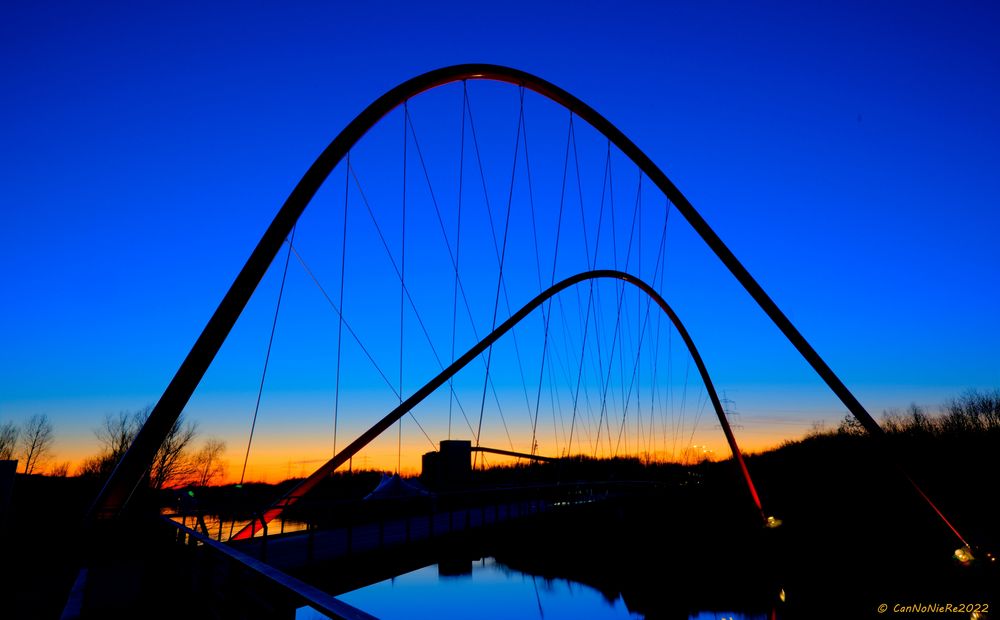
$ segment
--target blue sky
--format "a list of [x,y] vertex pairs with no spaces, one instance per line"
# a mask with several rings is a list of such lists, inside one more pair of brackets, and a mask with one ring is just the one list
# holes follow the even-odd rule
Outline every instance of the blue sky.
[[[368,102],[406,78],[440,66],[472,61],[510,64],[569,89],[620,127],[661,166],[872,413],[917,402],[933,407],[966,389],[1000,386],[1000,330],[996,329],[1000,252],[997,248],[1000,124],[998,10],[981,3],[710,3],[628,3],[612,10],[600,3],[505,6],[302,3],[292,8],[260,3],[117,5],[6,6],[0,25],[4,127],[0,160],[3,355],[0,359],[0,420],[47,412],[57,427],[56,453],[72,459],[92,446],[91,430],[103,414],[154,403],[279,206],[318,153]],[[715,378],[747,421],[784,416],[796,433],[816,418],[834,424],[843,410],[705,252],[678,227],[671,230],[672,286],[667,297],[689,325]],[[280,273],[272,270],[237,331],[247,342],[221,354],[198,397],[230,404],[192,410],[206,432],[227,437],[232,451],[245,435]],[[432,151],[435,140],[420,131],[444,118],[455,89],[412,105],[422,147]],[[329,409],[327,376],[283,384],[287,398]],[[532,138],[552,135],[554,154],[566,129],[531,99]],[[477,116],[512,103],[517,93],[470,85]],[[389,177],[376,134],[358,166],[374,187]],[[395,398],[385,391],[366,401],[378,383],[359,377],[355,397],[377,411]],[[335,206],[345,178],[337,171],[318,199]],[[512,135],[518,117],[507,114],[495,127]]]

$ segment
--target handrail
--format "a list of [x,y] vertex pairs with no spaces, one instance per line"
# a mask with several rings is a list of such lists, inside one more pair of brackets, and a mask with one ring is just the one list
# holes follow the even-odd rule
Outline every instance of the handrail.
[[162,521],[182,532],[230,560],[263,577],[305,604],[335,619],[348,620],[378,620],[376,617],[352,606],[321,590],[229,546],[211,539],[192,529],[166,517],[161,517]]

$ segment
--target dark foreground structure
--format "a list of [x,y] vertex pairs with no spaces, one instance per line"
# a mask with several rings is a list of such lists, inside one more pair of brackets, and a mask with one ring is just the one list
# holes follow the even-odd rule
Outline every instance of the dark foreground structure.
[[[920,600],[992,603],[999,571],[985,554],[966,567],[952,557],[953,546],[929,518],[919,518],[919,506],[892,475],[857,478],[878,463],[850,441],[838,446],[804,444],[750,459],[766,497],[779,497],[781,528],[761,528],[747,504],[735,501],[742,484],[731,463],[708,463],[690,468],[646,466],[634,461],[580,463],[573,467],[548,464],[479,473],[466,490],[373,503],[362,498],[378,477],[364,473],[298,507],[294,516],[309,525],[306,530],[282,534],[279,530],[240,544],[218,543],[215,529],[202,527],[193,513],[186,527],[161,517],[155,502],[141,503],[99,547],[74,549],[91,560],[81,583],[70,552],[82,541],[74,532],[58,532],[29,546],[27,538],[11,541],[26,571],[14,578],[5,617],[58,617],[74,580],[78,588],[66,609],[85,618],[121,618],[162,614],[191,618],[292,618],[296,608],[307,604],[333,617],[365,618],[364,612],[340,604],[335,595],[430,564],[457,566],[488,555],[514,569],[545,578],[573,580],[596,588],[611,600],[621,595],[630,611],[652,618],[687,618],[692,612],[728,609],[787,618],[813,616],[818,608],[827,617],[876,618],[878,604]],[[17,481],[16,506],[33,494],[39,509],[50,492],[76,498],[81,514],[87,498],[79,480],[34,478]],[[996,535],[992,512],[980,516],[981,507],[958,514],[977,533]],[[232,498],[221,496],[204,502],[204,510],[218,510]],[[812,469],[830,459],[844,459],[856,457],[840,468]],[[59,513],[29,519],[38,526],[55,525]],[[571,483],[560,476],[579,474],[606,480]],[[354,497],[334,497],[354,484]],[[456,608],[454,617],[464,617],[467,610]]]

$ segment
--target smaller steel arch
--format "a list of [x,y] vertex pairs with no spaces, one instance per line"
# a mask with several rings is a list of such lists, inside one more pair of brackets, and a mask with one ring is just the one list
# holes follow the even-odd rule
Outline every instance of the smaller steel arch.
[[652,299],[669,318],[682,338],[698,369],[735,460],[743,477],[752,500],[763,523],[767,523],[759,497],[708,371],[691,337],[675,312],[652,286],[636,276],[618,270],[591,270],[571,276],[545,289],[490,333],[337,454],[233,536],[234,540],[250,538],[290,506],[294,504],[363,448],[400,419],[543,303],[565,289],[587,280],[614,279],[636,286]]

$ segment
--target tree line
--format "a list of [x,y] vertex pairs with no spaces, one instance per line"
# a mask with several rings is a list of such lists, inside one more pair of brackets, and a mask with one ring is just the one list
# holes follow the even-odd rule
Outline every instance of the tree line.
[[[182,414],[174,424],[155,456],[148,473],[149,487],[159,489],[185,485],[206,486],[218,482],[225,476],[225,442],[215,437],[208,437],[196,451],[197,423],[185,421]],[[76,475],[81,477],[102,480],[107,478],[130,446],[149,415],[151,406],[134,411],[122,411],[117,414],[106,414],[100,425],[93,430],[99,446],[99,452],[83,461]],[[9,421],[0,425],[0,460],[21,460],[20,471],[25,474],[41,474],[45,464],[52,460],[52,446],[54,442],[53,425],[46,414],[35,414],[28,418],[21,427]],[[69,463],[60,463],[49,468],[48,475],[65,476],[69,474]]]
[[[972,434],[1000,433],[1000,389],[984,392],[973,390],[947,402],[938,413],[930,413],[923,407],[913,404],[905,411],[893,410],[884,411],[880,425],[885,432],[891,436],[954,437]],[[868,433],[857,419],[849,414],[841,421],[836,433],[844,435],[864,435]]]
[[[906,411],[891,410],[883,412],[881,426],[892,437],[957,437],[973,434],[1000,434],[1000,389],[983,392],[973,390],[947,402],[938,413],[931,413],[914,403]],[[184,485],[207,486],[220,481],[225,475],[225,442],[215,437],[208,437],[198,449],[194,449],[197,432],[197,423],[185,421],[183,415],[174,424],[155,456],[148,474],[149,486],[158,489]],[[97,454],[84,460],[77,473],[81,477],[107,479],[149,416],[151,406],[139,410],[106,414],[101,424],[93,431],[100,447]],[[0,460],[19,459],[21,473],[38,475],[52,458],[53,426],[46,414],[34,414],[20,427],[9,421],[0,425]],[[866,434],[865,428],[849,413],[832,433],[816,427],[806,438],[831,434],[855,436]],[[47,474],[55,476],[68,476],[69,463],[59,463],[49,468]]]
[[[185,421],[183,414],[175,421],[155,455],[148,474],[149,486],[156,489],[184,485],[207,486],[221,479],[225,474],[225,463],[223,459],[226,446],[225,442],[215,437],[208,438],[197,451],[192,451],[194,440],[197,434],[197,423]],[[150,414],[151,406],[133,412],[123,411],[115,415],[107,414],[98,428],[94,432],[100,446],[100,452],[84,461],[80,470],[80,476],[106,479],[129,447]]]

